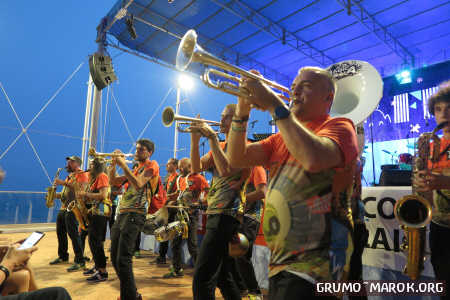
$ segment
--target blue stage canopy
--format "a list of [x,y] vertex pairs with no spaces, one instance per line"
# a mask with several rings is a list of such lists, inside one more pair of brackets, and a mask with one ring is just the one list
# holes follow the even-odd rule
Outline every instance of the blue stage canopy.
[[[313,65],[325,67],[333,63],[349,59],[355,59],[367,61],[374,65],[383,77],[391,75],[406,67],[415,68],[444,61],[450,45],[450,1],[434,0],[430,1],[410,0],[377,1],[373,0],[322,0],[308,1],[274,0],[243,1],[233,0],[175,0],[171,1],[153,0],[118,0],[107,15],[108,33],[116,38],[117,42],[133,50],[173,66],[180,37],[189,29],[193,28],[198,32],[200,45],[211,53],[245,69],[257,69],[270,78],[288,86],[300,66]],[[125,23],[133,15],[137,38],[133,40]],[[119,20],[121,10],[127,14]]]

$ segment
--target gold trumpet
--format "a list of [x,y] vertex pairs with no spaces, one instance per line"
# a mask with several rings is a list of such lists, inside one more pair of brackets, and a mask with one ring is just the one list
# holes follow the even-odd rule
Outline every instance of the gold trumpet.
[[135,154],[127,153],[129,154],[119,153],[105,153],[95,152],[97,151],[93,148],[90,148],[88,152],[88,155],[92,157],[108,157],[112,158],[119,157],[133,157],[134,155]]
[[[167,107],[163,110],[162,117],[162,122],[164,126],[169,127],[176,121],[181,121],[183,122],[178,122],[178,125],[185,125],[189,125],[194,122],[202,122],[207,123],[212,126],[220,126],[220,122],[207,120],[198,118],[195,118],[183,116],[176,114],[175,113],[172,107]],[[178,130],[182,132],[191,132],[192,130],[188,128],[183,128],[179,126],[178,126]]]
[[[194,29],[190,29],[183,37],[177,50],[176,65],[177,69],[184,71],[193,62],[198,62],[203,64],[220,68],[248,78],[258,80],[266,84],[272,88],[281,92],[279,96],[288,101],[290,92],[289,88],[286,87],[275,82],[237,67],[222,60],[209,53],[200,47],[197,42],[197,35]],[[246,97],[250,96],[247,90],[239,88],[239,83],[241,83],[242,79],[236,76],[231,75],[216,69],[207,68],[201,78],[206,85],[210,87],[237,96]],[[228,79],[229,81],[220,81],[213,82],[210,77],[211,74]],[[230,81],[236,82],[235,84]]]

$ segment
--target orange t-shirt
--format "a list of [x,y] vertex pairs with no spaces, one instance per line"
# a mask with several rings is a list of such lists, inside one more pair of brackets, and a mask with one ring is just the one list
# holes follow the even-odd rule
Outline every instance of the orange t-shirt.
[[[149,171],[152,175],[150,176],[155,176],[159,175],[159,166],[157,162],[153,160],[147,160],[144,162],[139,162],[139,164],[133,169],[133,173],[136,177],[139,173],[143,172],[145,172],[144,173]],[[129,186],[129,182],[126,182],[124,186],[124,189],[127,190]]]
[[170,175],[167,179],[166,185],[166,189],[167,193],[172,193],[176,192],[176,179],[179,173],[175,172],[171,174]]
[[[431,163],[431,161],[428,161],[428,167],[433,170],[438,171],[443,171],[441,170],[450,168],[450,139],[447,139],[441,138],[440,143],[440,152],[439,161],[435,163]],[[431,147],[430,151],[432,155],[433,149],[432,142],[430,146]]]
[[104,173],[100,173],[97,177],[93,184],[90,186],[89,190],[91,191],[95,191],[95,190],[99,191],[101,189],[105,187],[109,187],[109,177]]
[[[77,183],[88,183],[89,181],[89,172],[85,172],[80,169],[81,170],[77,170],[74,175]],[[71,182],[73,179],[71,175],[70,175],[66,178],[66,182]]]
[[187,182],[185,177],[181,176],[179,177],[178,182],[178,190],[181,191],[185,191],[187,187],[186,182],[189,186],[189,191],[203,191],[204,189],[209,188],[209,185],[206,179],[200,174],[196,173],[192,173],[188,175]]
[[[356,159],[358,146],[356,136],[356,134],[349,134],[349,132],[354,132],[354,126],[351,120],[344,118],[332,118],[329,116],[322,118],[307,123],[307,128],[315,133],[317,136],[326,137],[334,141],[338,146],[341,151],[343,159],[343,164],[339,167],[342,167],[350,163]],[[259,142],[268,156],[269,158],[269,164],[266,166],[269,170],[271,179],[281,164],[295,164],[296,160],[289,152],[283,140],[280,132]]]
[[266,172],[264,168],[260,166],[257,166],[253,168],[251,174],[249,178],[249,183],[251,183],[253,184],[255,188],[259,185],[262,184],[267,184],[267,177]]

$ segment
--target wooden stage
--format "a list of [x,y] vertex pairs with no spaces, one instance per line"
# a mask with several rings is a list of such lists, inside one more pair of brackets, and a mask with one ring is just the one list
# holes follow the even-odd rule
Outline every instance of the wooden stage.
[[[37,281],[39,287],[61,286],[66,288],[74,300],[92,299],[93,300],[116,300],[119,295],[119,281],[112,266],[108,260],[107,268],[109,275],[109,280],[105,282],[95,284],[91,284],[86,281],[81,271],[70,273],[66,271],[74,257],[69,238],[69,263],[51,266],[49,262],[57,257],[57,239],[54,223],[46,224],[4,225],[0,225],[0,231],[3,231],[1,238],[7,238],[12,242],[26,238],[33,230],[46,231],[46,235],[38,244],[39,250],[33,254],[30,263],[35,272]],[[173,279],[163,279],[163,275],[168,272],[169,264],[163,267],[159,267],[155,265],[149,265],[149,261],[155,259],[156,255],[148,251],[141,251],[143,258],[134,259],[133,264],[136,283],[139,291],[143,296],[143,300],[155,299],[166,300],[181,299],[192,299],[192,288],[191,290],[193,270],[192,268],[185,268],[185,277]],[[108,251],[111,242],[108,239],[105,243],[106,256],[110,255]],[[92,258],[88,245],[86,245],[86,255]],[[217,299],[223,299],[220,294],[219,289],[216,292]],[[88,267],[92,266],[92,261],[88,263]]]

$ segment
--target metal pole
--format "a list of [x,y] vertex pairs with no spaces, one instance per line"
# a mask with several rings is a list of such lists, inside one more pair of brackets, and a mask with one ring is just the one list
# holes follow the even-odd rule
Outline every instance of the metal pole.
[[[174,131],[175,129],[174,136],[174,153],[173,157],[176,158],[177,156],[178,138],[178,121],[175,121]],[[177,97],[176,101],[175,114],[178,115],[179,113],[180,105],[181,91],[180,87],[177,87]]]
[[87,154],[88,150],[87,148],[89,129],[90,119],[90,115],[92,99],[92,89],[93,83],[91,75],[89,74],[88,88],[86,102],[86,106],[85,117],[83,134],[82,145],[82,169],[85,170],[87,169]]
[[94,88],[93,99],[91,114],[90,130],[89,139],[89,148],[96,148],[97,143],[98,129],[98,125],[100,109],[102,96],[102,91],[100,90],[94,85],[93,88]]

